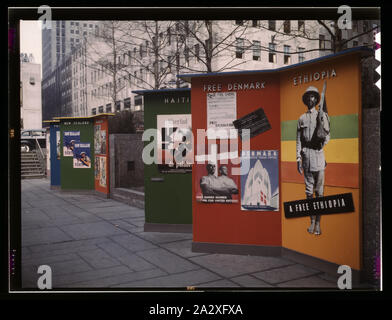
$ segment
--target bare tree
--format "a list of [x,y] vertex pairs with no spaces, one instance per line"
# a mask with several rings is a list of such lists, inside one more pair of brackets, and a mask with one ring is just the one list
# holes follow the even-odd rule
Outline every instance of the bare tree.
[[101,87],[100,92],[95,94],[95,98],[107,98],[109,97],[115,107],[119,97],[119,93],[126,87],[126,82],[122,71],[124,67],[124,55],[128,50],[126,43],[126,39],[127,35],[124,31],[123,21],[103,21],[99,30],[94,37],[89,38],[85,38],[84,45],[86,46],[85,55],[86,65],[88,66],[91,76],[90,84],[96,84],[100,77],[97,75],[109,75],[112,80]]

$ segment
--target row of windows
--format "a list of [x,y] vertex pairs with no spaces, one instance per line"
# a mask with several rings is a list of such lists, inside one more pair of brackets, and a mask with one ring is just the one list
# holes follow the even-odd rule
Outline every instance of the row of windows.
[[[121,111],[121,107],[123,104],[123,110],[126,110],[131,109],[131,98],[127,98],[122,101],[116,101],[114,108],[114,111],[117,112]],[[92,115],[96,115],[98,111],[98,113],[104,113],[104,112],[108,113],[113,112],[112,107],[112,103],[109,103],[104,106],[103,105],[98,107],[99,108],[92,108]],[[135,96],[134,103],[134,111],[139,111],[143,109],[141,104],[142,100],[137,96]]]
[[[240,59],[244,59],[245,55],[245,51],[244,40],[243,38],[236,38],[236,58]],[[256,61],[261,61],[261,42],[256,40],[252,42],[252,59]],[[276,63],[276,57],[277,45],[274,43],[269,43],[269,63]],[[291,46],[287,45],[283,45],[284,57],[284,64],[291,64]],[[297,48],[298,54],[298,62],[303,62],[305,59],[304,52],[306,48],[300,47]]]
[[[292,21],[290,20],[284,20],[283,25],[283,32],[285,33],[289,33],[293,30],[292,27]],[[276,20],[268,20],[268,29],[272,31],[277,31],[276,26]],[[305,31],[305,20],[296,20],[298,21],[297,28],[298,31]],[[253,27],[260,27],[260,23],[259,20],[252,20],[251,25]],[[236,25],[244,25],[245,21],[243,20],[237,20],[235,21]]]

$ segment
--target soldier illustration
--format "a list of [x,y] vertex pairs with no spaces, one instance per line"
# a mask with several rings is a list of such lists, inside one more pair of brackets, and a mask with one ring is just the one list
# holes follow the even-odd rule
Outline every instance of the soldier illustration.
[[[321,99],[317,88],[313,86],[309,86],[302,97],[303,103],[307,106],[308,111],[300,116],[297,127],[296,146],[296,151],[297,169],[300,174],[304,173],[305,189],[307,199],[313,198],[313,194],[317,197],[322,197],[324,189],[324,173],[326,165],[325,157],[323,148],[328,142],[330,138],[330,121],[327,112],[325,99],[326,83],[325,81]],[[311,222],[307,232],[317,235],[321,235],[320,219],[321,215],[314,215],[310,216]],[[316,108],[320,101],[320,105],[317,111]]]
[[90,167],[91,163],[91,159],[89,158],[85,152],[81,152],[80,156],[80,160],[84,166]]

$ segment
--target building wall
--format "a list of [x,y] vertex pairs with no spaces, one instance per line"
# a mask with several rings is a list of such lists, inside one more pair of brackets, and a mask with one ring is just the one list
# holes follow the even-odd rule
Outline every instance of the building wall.
[[22,90],[21,113],[21,117],[23,120],[23,129],[42,128],[42,112],[41,89],[41,75],[40,64],[37,64],[29,62],[21,62],[21,84]]
[[[143,143],[140,134],[109,134],[110,156],[110,188],[134,188],[142,187],[144,184],[142,153],[143,147]],[[133,162],[133,169],[128,169],[128,162]]]

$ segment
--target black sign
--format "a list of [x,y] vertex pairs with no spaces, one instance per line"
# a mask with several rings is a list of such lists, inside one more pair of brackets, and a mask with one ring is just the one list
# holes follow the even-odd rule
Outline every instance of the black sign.
[[158,164],[158,171],[161,173],[192,173],[192,165],[190,164],[175,164],[177,165],[171,164]]
[[253,112],[239,119],[233,121],[234,127],[237,129],[240,136],[242,139],[242,129],[250,129],[250,138],[260,134],[272,128],[263,109],[259,108]]
[[344,213],[355,212],[353,198],[351,193],[346,193],[344,194],[340,194],[322,197],[313,198],[294,201],[288,202],[284,202],[284,210],[286,218],[292,218],[308,216],[315,215],[322,215]]

